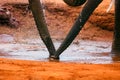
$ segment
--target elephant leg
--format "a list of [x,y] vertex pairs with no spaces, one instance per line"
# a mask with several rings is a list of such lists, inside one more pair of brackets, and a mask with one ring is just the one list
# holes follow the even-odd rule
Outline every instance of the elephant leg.
[[78,34],[80,30],[81,30],[88,19],[92,13],[102,1],[103,0],[88,0],[84,7],[83,8],[79,16],[74,24],[72,28],[63,42],[58,49],[55,54],[56,55],[51,57],[54,59],[59,59],[59,55],[69,46]]
[[116,57],[120,57],[120,0],[115,0],[115,21],[114,34],[114,39],[112,45],[112,49],[111,53],[113,57],[116,56]]
[[55,51],[55,48],[50,36],[47,26],[47,24],[46,24],[43,12],[42,6],[40,2],[40,0],[29,0],[30,9],[31,9],[35,22],[37,26],[37,28],[42,39],[48,50],[50,54],[50,56],[54,55]]

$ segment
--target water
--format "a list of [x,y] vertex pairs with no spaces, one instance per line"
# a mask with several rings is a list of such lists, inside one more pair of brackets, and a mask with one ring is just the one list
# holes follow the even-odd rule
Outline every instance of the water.
[[[111,42],[107,42],[91,41],[85,40],[81,40],[76,43],[72,43],[67,49],[68,50],[66,50],[62,53],[60,57],[60,61],[69,62],[88,63],[101,64],[105,64],[114,62],[109,54],[111,50]],[[47,59],[49,55],[49,54],[45,46],[42,41],[41,41],[38,39],[33,39],[35,40],[30,39],[29,41],[29,39],[25,41],[21,41],[21,43],[14,42],[14,39],[10,36],[7,35],[6,38],[7,36],[8,43],[6,42],[7,43],[0,42],[1,43],[0,46],[0,58],[9,58],[13,59],[28,60],[44,61],[48,61],[48,59]],[[54,41],[54,44],[57,49],[58,47],[61,43],[61,41]],[[9,39],[9,37],[11,39],[11,43]],[[4,38],[5,40],[5,37]]]

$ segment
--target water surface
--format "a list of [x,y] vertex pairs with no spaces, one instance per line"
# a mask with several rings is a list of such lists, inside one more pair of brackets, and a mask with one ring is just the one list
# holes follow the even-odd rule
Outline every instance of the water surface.
[[[113,61],[110,55],[109,54],[111,50],[111,42],[106,42],[92,41],[84,40],[80,40],[80,41],[72,43],[67,49],[67,50],[64,51],[60,57],[60,61],[68,62],[72,62],[87,63],[93,63],[97,64],[102,63],[100,64],[112,63]],[[35,40],[30,39],[30,40],[28,39],[27,41],[23,41],[19,43],[18,42],[10,43],[1,43],[0,46],[0,57],[3,58],[8,58],[24,60],[29,60],[44,61],[48,61],[48,59],[47,59],[49,55],[49,54],[45,46],[42,41],[41,41],[38,39],[33,39]],[[54,44],[57,49],[58,47],[61,43],[61,41],[54,41]]]

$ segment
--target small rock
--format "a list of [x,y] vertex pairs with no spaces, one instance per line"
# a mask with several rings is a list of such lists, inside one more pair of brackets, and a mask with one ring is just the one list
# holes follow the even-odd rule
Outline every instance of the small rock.
[[8,25],[13,28],[17,28],[19,23],[12,15],[11,13],[7,8],[3,7],[0,6],[0,24],[3,25],[5,24]]

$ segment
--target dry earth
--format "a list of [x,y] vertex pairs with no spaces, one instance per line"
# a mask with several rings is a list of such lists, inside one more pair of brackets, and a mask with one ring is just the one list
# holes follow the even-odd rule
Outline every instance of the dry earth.
[[[88,64],[74,63],[54,62],[29,61],[21,60],[16,60],[6,59],[1,58],[0,61],[0,80],[120,80],[120,63],[102,64]],[[63,0],[44,0],[45,10],[45,15],[49,30],[53,40],[60,40],[64,39],[66,35],[72,26],[81,9],[84,6],[74,8],[68,6],[61,1]],[[13,15],[20,23],[17,29],[15,28],[10,28],[9,26],[3,25],[0,26],[0,34],[7,34],[11,35],[15,38],[15,42],[20,42],[27,41],[27,39],[34,39],[39,38],[37,30],[31,13],[27,10],[26,9],[26,5],[23,7],[23,3],[28,3],[27,0],[0,0],[0,4],[5,6],[10,9]],[[104,41],[111,42],[112,40],[113,33],[114,19],[114,8],[108,13],[106,13],[106,10],[110,1],[106,0],[104,0],[100,5],[95,11],[86,24],[76,39],[77,40],[81,39],[86,40]],[[21,6],[17,4],[21,4],[22,6]]]

